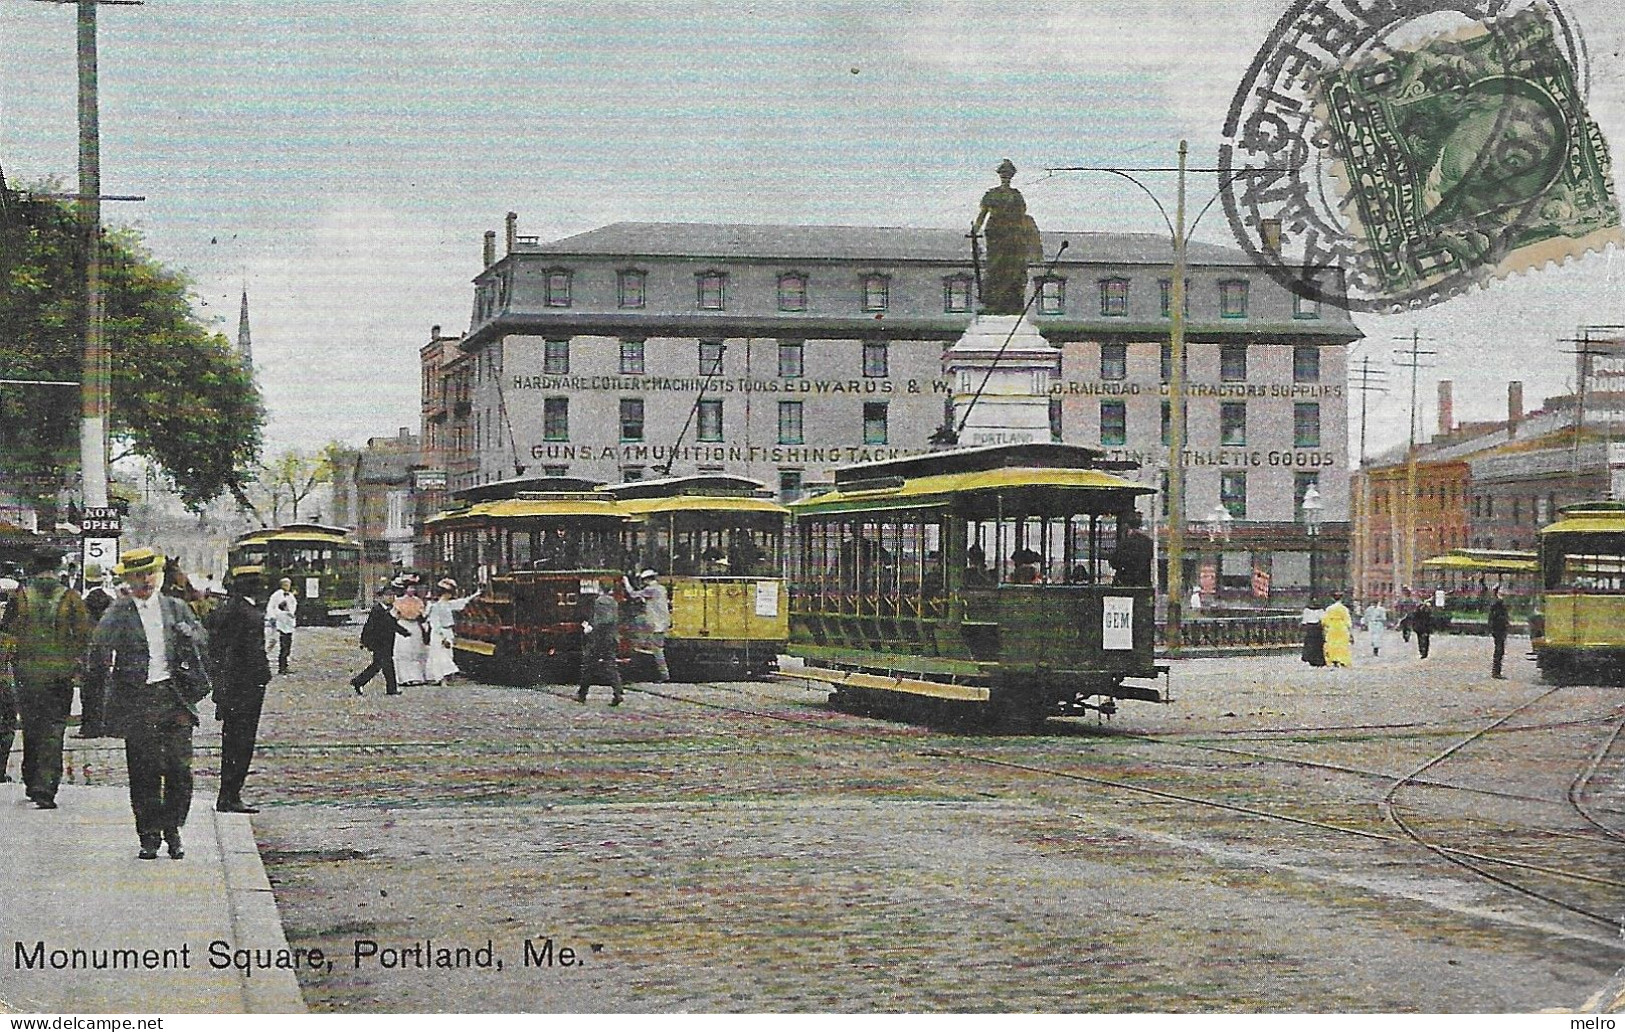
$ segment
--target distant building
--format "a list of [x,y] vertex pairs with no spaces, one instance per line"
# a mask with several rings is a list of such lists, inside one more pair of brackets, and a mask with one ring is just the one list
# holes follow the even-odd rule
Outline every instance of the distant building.
[[421,439],[404,426],[395,437],[371,437],[363,449],[346,452],[335,474],[335,522],[352,528],[362,546],[363,585],[368,588],[402,568],[414,568],[419,564],[420,552],[416,528],[421,525],[417,497],[418,471],[422,468]]
[[[954,417],[952,397],[971,392],[943,377],[942,355],[969,325],[978,300],[969,242],[962,231],[866,227],[619,223],[547,244],[519,235],[510,212],[503,255],[488,232],[469,331],[458,339],[435,333],[422,351],[425,454],[444,465],[448,491],[518,475],[564,474],[613,481],[672,473],[719,471],[755,477],[788,500],[844,463],[925,451],[932,432]],[[1310,563],[1299,503],[1310,484],[1326,499],[1323,576],[1340,579],[1347,542],[1345,347],[1361,335],[1346,312],[1293,295],[1232,248],[1192,243],[1189,253],[1187,515],[1198,532],[1220,506],[1229,513],[1228,540],[1193,538],[1188,577],[1240,602],[1307,592]],[[1059,354],[1058,376],[1035,371],[1033,393],[1048,397],[1051,439],[1098,447],[1144,464],[1139,479],[1158,488],[1164,481],[1171,252],[1166,238],[1148,234],[1044,233],[1046,255],[1071,244],[1054,268],[1032,267],[1032,319]]]

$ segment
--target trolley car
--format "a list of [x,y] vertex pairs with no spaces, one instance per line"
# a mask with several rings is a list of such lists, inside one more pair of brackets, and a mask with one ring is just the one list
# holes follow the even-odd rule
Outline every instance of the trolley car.
[[663,577],[668,592],[673,622],[665,646],[669,666],[677,678],[734,675],[754,676],[774,670],[788,637],[788,607],[782,591],[783,542],[788,510],[775,502],[760,482],[746,478],[716,474],[628,482],[606,488],[632,520],[624,534],[624,554],[639,569],[653,569]]
[[1115,711],[1119,698],[1166,702],[1154,656],[1154,588],[1118,583],[1111,563],[1138,498],[1153,492],[1115,474],[1134,464],[1106,461],[1098,449],[1058,444],[1023,444],[956,450],[839,468],[833,490],[794,502],[795,544],[792,550],[790,652],[806,665],[792,674],[834,684],[831,704],[860,710],[879,709],[931,719],[982,719],[1011,728],[1034,727],[1051,715]]
[[1516,619],[1523,619],[1534,599],[1539,582],[1537,553],[1521,551],[1460,548],[1426,559],[1420,565],[1430,576],[1430,584],[1445,589],[1444,626],[1457,631],[1481,628],[1486,624],[1492,589],[1498,588]]
[[274,587],[283,577],[291,580],[298,599],[297,620],[300,625],[317,625],[344,618],[361,604],[361,547],[344,529],[312,523],[293,523],[274,528],[264,528],[241,535],[229,550],[227,569],[260,573],[267,585]]
[[1540,531],[1539,552],[1542,582],[1538,616],[1531,622],[1532,645],[1539,665],[1547,679],[1556,682],[1589,678],[1616,680],[1625,672],[1625,502],[1593,502],[1563,507],[1560,518]]
[[478,585],[479,592],[456,617],[454,651],[458,667],[481,681],[522,684],[576,674],[581,646],[580,591],[585,582],[596,581],[603,591],[620,593],[623,565],[619,542],[628,520],[614,498],[585,479],[555,477],[497,482],[458,493],[461,504],[426,521],[438,573],[456,577],[460,585]]

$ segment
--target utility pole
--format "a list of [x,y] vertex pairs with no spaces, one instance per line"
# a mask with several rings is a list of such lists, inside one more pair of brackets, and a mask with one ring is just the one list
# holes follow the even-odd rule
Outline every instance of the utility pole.
[[[1417,451],[1417,373],[1422,368],[1432,367],[1420,360],[1425,356],[1434,356],[1438,352],[1419,349],[1422,339],[1414,328],[1411,336],[1393,338],[1400,341],[1409,340],[1409,348],[1395,350],[1395,365],[1411,369],[1410,385],[1409,440],[1407,455],[1405,498],[1405,529],[1403,543],[1403,568],[1399,565],[1400,553],[1396,550],[1396,581],[1408,585],[1413,583],[1416,565]],[[1403,572],[1402,580],[1398,575]]]
[[[1597,357],[1620,357],[1619,333],[1625,326],[1615,325],[1580,326],[1578,337],[1560,341],[1576,345],[1571,353],[1577,356],[1576,413],[1571,460],[1571,480],[1578,492],[1582,474],[1580,455],[1582,446],[1589,384],[1595,372],[1593,359]],[[1605,442],[1603,466],[1607,467],[1606,445],[1611,439],[1611,426],[1617,407],[1612,397],[1606,399],[1607,413],[1603,420]],[[1594,338],[1593,333],[1602,334]]]
[[1372,586],[1366,582],[1370,566],[1371,488],[1369,473],[1365,469],[1366,455],[1367,400],[1370,393],[1386,393],[1386,369],[1372,366],[1370,355],[1361,357],[1359,364],[1351,373],[1350,387],[1361,394],[1360,423],[1360,440],[1357,481],[1359,489],[1355,499],[1357,510],[1356,526],[1361,529],[1355,540],[1354,569],[1353,582],[1362,598],[1373,598]]
[[1169,504],[1167,598],[1167,647],[1176,651],[1182,644],[1181,608],[1184,600],[1183,570],[1185,519],[1183,460],[1186,407],[1184,376],[1185,354],[1185,284],[1187,260],[1186,211],[1187,141],[1181,139],[1178,150],[1177,194],[1173,230],[1173,264],[1170,288],[1170,356],[1169,389],[1170,413],[1168,499]]

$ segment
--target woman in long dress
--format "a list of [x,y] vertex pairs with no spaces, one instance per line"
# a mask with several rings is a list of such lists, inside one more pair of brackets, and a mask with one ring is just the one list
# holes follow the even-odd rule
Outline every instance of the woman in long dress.
[[1324,647],[1323,612],[1316,604],[1315,599],[1310,599],[1302,612],[1301,625],[1303,636],[1302,660],[1312,666],[1321,667],[1326,665]]
[[1324,641],[1324,656],[1328,665],[1347,668],[1352,666],[1352,636],[1353,620],[1352,615],[1343,602],[1341,593],[1334,593],[1334,600],[1324,611],[1322,622]]
[[425,665],[427,651],[424,640],[425,632],[424,617],[426,609],[423,599],[417,595],[418,587],[409,584],[402,595],[397,599],[394,609],[395,618],[410,633],[396,638],[394,656],[398,681],[403,686],[424,684],[427,680]]
[[427,606],[426,618],[429,631],[428,654],[425,666],[426,680],[442,687],[448,678],[461,673],[454,662],[454,632],[455,614],[464,608],[472,596],[459,599],[454,597],[458,587],[455,580],[447,577],[436,584],[440,595]]

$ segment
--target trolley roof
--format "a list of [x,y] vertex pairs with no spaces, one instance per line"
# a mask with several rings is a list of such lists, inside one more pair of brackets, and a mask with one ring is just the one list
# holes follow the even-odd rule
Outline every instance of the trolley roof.
[[1430,569],[1441,569],[1488,573],[1534,573],[1538,568],[1538,557],[1532,552],[1505,550],[1458,549],[1424,560],[1420,565]]
[[772,496],[761,481],[741,476],[724,474],[698,474],[625,482],[602,487],[620,500],[680,497],[703,497],[767,498]]
[[274,528],[262,528],[245,533],[237,539],[236,544],[276,541],[293,541],[316,542],[328,544],[347,544],[359,547],[359,543],[351,539],[348,529],[312,523],[290,523]]
[[540,493],[524,492],[520,497],[478,502],[464,507],[444,511],[425,521],[426,525],[443,526],[488,520],[513,520],[529,518],[597,518],[624,521],[629,518],[620,505],[610,496],[601,492]]
[[516,498],[522,493],[553,493],[592,492],[599,488],[599,481],[563,476],[544,476],[540,477],[518,477],[476,485],[453,492],[452,497],[463,502],[477,502]]
[[789,506],[794,513],[815,513],[940,505],[968,493],[1024,491],[1068,495],[1078,492],[1098,492],[1127,497],[1154,493],[1154,489],[1128,481],[1108,470],[1138,467],[1135,463],[1106,462],[1100,450],[1060,444],[1024,444],[946,451],[908,458],[837,468],[835,490],[796,501]]
[[1566,506],[1560,510],[1561,519],[1539,530],[1541,536],[1552,535],[1594,533],[1625,533],[1625,502],[1596,501]]

